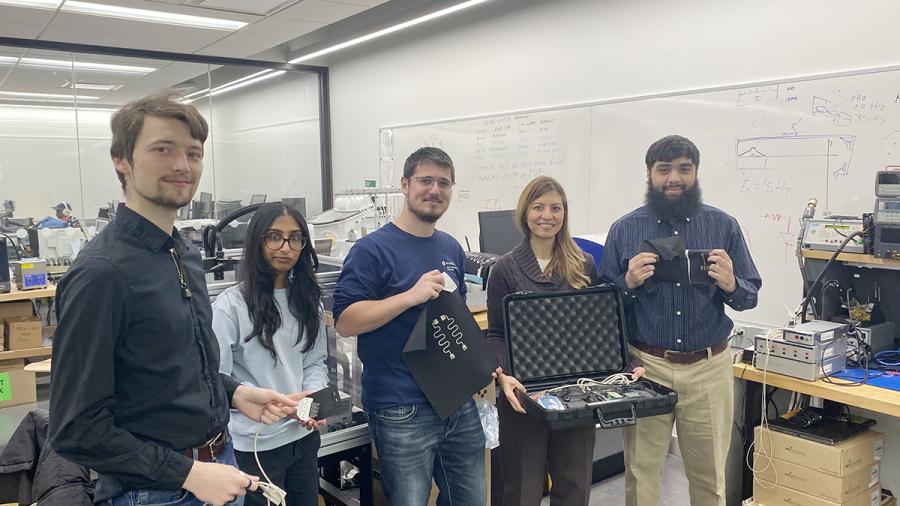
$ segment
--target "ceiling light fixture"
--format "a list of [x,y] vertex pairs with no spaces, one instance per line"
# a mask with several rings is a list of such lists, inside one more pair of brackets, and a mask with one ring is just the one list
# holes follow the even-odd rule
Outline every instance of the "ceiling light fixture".
[[59,94],[41,93],[19,92],[14,92],[0,91],[0,98],[9,97],[25,100],[30,99],[38,100],[71,101],[76,98],[82,100],[96,100],[100,97],[81,95],[74,96],[71,94]]
[[470,0],[402,23],[368,34],[333,46],[290,60],[289,63],[294,64],[305,61],[371,40],[447,15],[488,1],[489,0]]
[[0,4],[5,5],[36,8],[55,9],[59,6],[62,0],[0,0]]
[[72,61],[68,60],[59,60],[39,58],[0,56],[0,64],[10,64],[28,67],[63,69],[71,70],[74,65],[75,70],[88,71],[120,73],[133,74],[149,74],[157,69],[153,67],[147,67],[127,65]]
[[62,87],[67,88],[74,88],[78,90],[87,89],[85,90],[115,91],[121,89],[124,85],[105,84],[93,83],[73,83],[67,80]]
[[62,11],[137,21],[158,23],[199,28],[229,31],[237,31],[249,23],[239,21],[182,14],[160,11],[78,1],[67,0],[61,7]]
[[[0,102],[0,109],[5,108],[18,108],[31,110],[32,109],[47,109],[69,111],[74,111],[74,107],[70,105],[68,106],[47,105],[21,104]],[[77,108],[79,112],[89,111],[96,112],[102,112],[112,114],[118,109],[115,107],[90,107],[78,106]]]
[[278,76],[285,74],[284,70],[275,71],[270,69],[268,69],[249,75],[210,89],[206,89],[193,92],[185,96],[185,103],[191,103],[198,99],[208,97],[215,96]]

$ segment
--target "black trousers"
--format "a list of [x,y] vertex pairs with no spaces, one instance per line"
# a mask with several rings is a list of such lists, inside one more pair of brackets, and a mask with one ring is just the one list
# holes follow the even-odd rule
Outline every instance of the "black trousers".
[[549,431],[543,423],[534,417],[518,413],[513,410],[503,393],[499,391],[497,403],[500,426],[500,440],[501,470],[503,489],[503,506],[536,506],[540,504],[544,488],[545,478],[549,471],[552,482],[550,500],[551,506],[588,506],[590,498],[595,430],[594,426],[556,431]]
[[[317,506],[319,482],[317,453],[321,442],[319,431],[314,431],[308,435],[296,441],[271,450],[258,452],[259,461],[271,481],[287,493],[286,502],[287,506]],[[258,476],[264,480],[252,452],[235,451],[238,467],[247,474]],[[266,506],[266,498],[259,492],[250,492],[245,497],[245,506]]]

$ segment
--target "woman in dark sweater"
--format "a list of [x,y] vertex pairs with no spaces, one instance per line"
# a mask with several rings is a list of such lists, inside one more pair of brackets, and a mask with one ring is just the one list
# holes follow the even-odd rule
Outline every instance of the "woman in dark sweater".
[[[502,300],[507,294],[521,291],[552,292],[582,289],[598,282],[598,274],[592,257],[579,249],[572,239],[568,229],[568,209],[566,195],[561,185],[550,177],[538,176],[524,188],[517,205],[516,222],[526,236],[517,247],[499,259],[491,270],[488,286],[488,326],[487,339],[503,370],[507,369],[507,345],[503,325]],[[525,414],[525,409],[515,396],[515,390],[526,391],[515,377],[500,373],[497,380],[504,394],[498,394],[497,402],[500,424],[500,447],[504,505],[540,505],[546,475],[549,470],[552,482],[551,505],[588,505],[590,495],[595,429],[590,427],[550,431],[539,421]],[[635,376],[642,374],[642,368],[635,368]]]

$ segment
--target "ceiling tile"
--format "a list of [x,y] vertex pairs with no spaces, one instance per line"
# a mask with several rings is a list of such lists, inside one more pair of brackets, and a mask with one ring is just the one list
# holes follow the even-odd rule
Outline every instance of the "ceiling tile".
[[274,15],[254,23],[234,34],[237,35],[246,32],[259,33],[266,32],[287,35],[293,38],[307,33],[327,25],[323,22],[317,22],[299,19],[284,18],[279,15]]
[[389,0],[328,0],[334,3],[343,3],[352,5],[356,5],[368,7],[374,7],[383,3],[385,3]]
[[0,34],[5,37],[33,39],[37,37],[43,30],[46,25],[40,25],[26,24],[15,22],[10,23],[5,20],[16,19],[12,18],[2,17],[0,23]]
[[312,21],[329,24],[366,10],[366,6],[355,5],[325,1],[326,0],[306,0],[277,13],[276,17],[280,18]]
[[[4,20],[4,22],[11,22],[13,21],[17,24],[38,25],[43,26],[53,18],[56,10],[31,8],[17,7],[5,5],[0,5],[0,20]],[[6,31],[4,30],[2,35],[6,36]]]
[[44,33],[40,39],[115,47],[123,47],[176,52],[191,52],[208,45],[228,35],[225,31],[195,29],[170,25],[145,23],[125,20],[111,20],[106,18],[66,13],[61,13]]
[[248,32],[235,34],[223,40],[216,42],[210,46],[214,46],[222,44],[232,46],[244,46],[256,48],[256,52],[264,50],[283,43],[293,38],[293,36],[276,33],[252,33]]
[[189,53],[207,45],[213,41],[194,41],[181,39],[173,37],[157,37],[144,34],[124,34],[102,31],[94,32],[83,30],[75,30],[60,28],[51,28],[40,39],[83,44],[88,44],[112,47],[132,48],[172,52]]

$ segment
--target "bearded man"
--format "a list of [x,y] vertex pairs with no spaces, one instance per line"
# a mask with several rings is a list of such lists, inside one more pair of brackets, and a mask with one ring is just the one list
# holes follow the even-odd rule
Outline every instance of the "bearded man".
[[[692,141],[673,134],[654,142],[646,152],[647,187],[645,204],[617,220],[609,230],[600,271],[601,279],[614,283],[623,291],[630,355],[646,369],[646,378],[675,390],[679,397],[675,410],[669,414],[638,419],[636,424],[625,428],[626,505],[659,505],[662,470],[669,447],[673,423],[677,423],[678,439],[689,484],[691,505],[725,505],[725,465],[730,445],[733,416],[733,383],[728,340],[734,322],[725,314],[725,304],[738,312],[756,307],[761,282],[735,217],[702,202],[698,179],[699,151]],[[684,281],[649,281],[654,275],[658,258],[653,252],[639,252],[642,242],[679,236],[688,249],[707,250],[709,283],[692,284]]]

